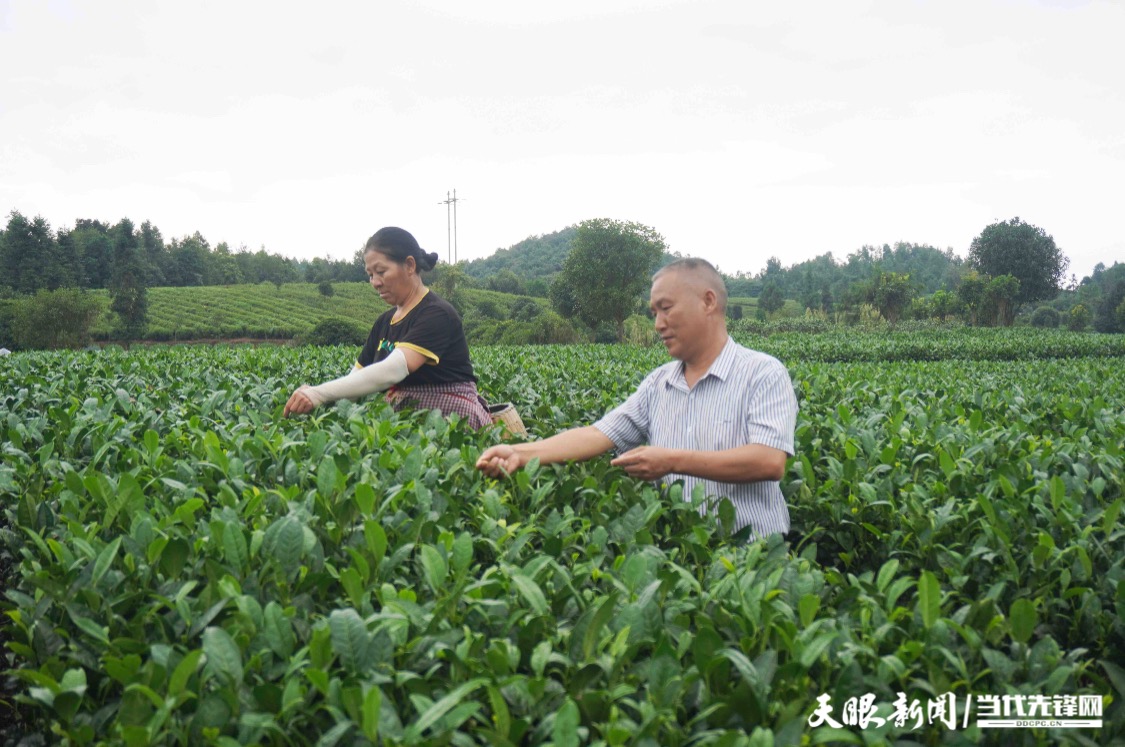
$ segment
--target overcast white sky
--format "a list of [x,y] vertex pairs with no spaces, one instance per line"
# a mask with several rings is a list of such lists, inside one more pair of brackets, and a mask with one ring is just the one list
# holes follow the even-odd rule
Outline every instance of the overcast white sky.
[[399,224],[446,258],[446,190],[457,188],[460,258],[482,257],[525,238],[596,216],[638,221],[656,227],[674,251],[710,259],[726,271],[758,272],[772,254],[786,265],[829,251],[840,259],[863,245],[908,241],[952,248],[961,255],[986,224],[1019,216],[1052,234],[1080,278],[1100,262],[1125,261],[1121,211],[1125,190],[1125,3],[1072,0],[825,0],[814,2],[667,0],[272,2],[0,0],[0,211],[42,215],[58,228],[81,218],[151,220],[169,239],[199,231],[209,240],[301,257],[349,257],[379,226]]

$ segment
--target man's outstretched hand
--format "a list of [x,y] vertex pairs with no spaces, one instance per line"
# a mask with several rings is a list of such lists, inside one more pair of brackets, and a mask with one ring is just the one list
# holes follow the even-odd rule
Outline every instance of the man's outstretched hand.
[[665,448],[649,446],[639,446],[617,457],[611,461],[611,465],[623,468],[629,476],[648,481],[654,481],[674,471],[672,460],[672,451]]
[[500,444],[489,448],[481,455],[475,465],[477,469],[494,478],[516,471],[523,465],[520,455],[510,444]]

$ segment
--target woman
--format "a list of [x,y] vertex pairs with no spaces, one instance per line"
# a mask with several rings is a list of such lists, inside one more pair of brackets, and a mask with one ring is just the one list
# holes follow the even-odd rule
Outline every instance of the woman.
[[377,391],[388,391],[387,398],[397,410],[410,404],[429,409],[440,409],[443,414],[458,413],[475,429],[490,425],[491,419],[478,392],[460,317],[453,307],[428,289],[419,274],[432,269],[438,260],[438,254],[424,252],[410,233],[398,227],[384,227],[374,234],[364,246],[364,264],[372,286],[392,308],[377,319],[353,371],[346,376],[315,386],[303,386],[294,391],[284,408],[284,415],[307,413],[316,407],[342,398],[355,399]]

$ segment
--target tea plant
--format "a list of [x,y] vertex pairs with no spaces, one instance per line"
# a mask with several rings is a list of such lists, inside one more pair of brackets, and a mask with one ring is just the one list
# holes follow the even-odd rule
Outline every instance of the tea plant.
[[[1124,738],[1125,530],[1122,525],[1125,367],[1113,356],[1056,360],[1031,347],[1016,361],[821,362],[798,355],[802,340],[773,336],[757,346],[785,346],[800,402],[796,456],[783,483],[799,539],[744,543],[724,530],[730,506],[633,480],[601,459],[580,465],[533,467],[501,481],[473,469],[478,452],[497,437],[427,413],[394,413],[376,397],[284,421],[280,408],[294,385],[347,371],[356,351],[346,348],[171,349],[15,355],[0,370],[2,540],[7,562],[4,639],[11,682],[4,713],[23,732],[69,744],[424,744],[781,745],[823,741],[931,743],[1107,743]],[[482,389],[494,400],[514,401],[535,436],[590,422],[621,401],[662,357],[661,350],[607,346],[474,349]],[[1095,694],[1105,697],[1103,730],[1026,730],[1013,734],[886,725],[852,733],[807,725],[820,693],[837,703],[871,692],[885,716],[900,690],[914,699],[956,693]]]

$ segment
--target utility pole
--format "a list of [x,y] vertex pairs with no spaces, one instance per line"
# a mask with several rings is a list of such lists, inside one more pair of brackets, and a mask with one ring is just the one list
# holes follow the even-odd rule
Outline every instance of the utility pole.
[[457,261],[457,228],[456,205],[458,201],[462,201],[465,198],[458,198],[456,194],[456,189],[452,189],[452,198],[448,190],[446,200],[436,203],[446,205],[447,209],[447,260],[455,264]]
[[447,208],[447,262],[449,262],[451,258],[450,247],[450,205],[452,204],[448,190],[446,200],[440,202],[437,204],[445,204]]

